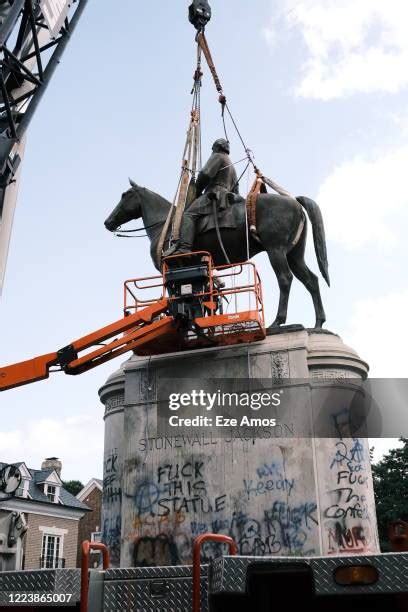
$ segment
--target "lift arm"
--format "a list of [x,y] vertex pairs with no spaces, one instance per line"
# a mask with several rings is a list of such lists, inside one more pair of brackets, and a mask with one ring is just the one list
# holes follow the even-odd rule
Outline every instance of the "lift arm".
[[[156,338],[174,334],[173,317],[169,316],[153,320],[168,309],[168,299],[164,298],[141,310],[74,341],[69,345],[55,352],[36,357],[32,359],[8,366],[0,368],[0,391],[48,378],[51,367],[59,367],[67,374],[76,375],[97,366],[124,353],[135,349],[156,339]],[[124,334],[105,345],[99,346],[105,341],[119,334]],[[92,347],[97,347],[82,356],[78,353]]]
[[[124,317],[119,320],[80,338],[59,350],[8,366],[0,368],[0,391],[48,378],[49,374],[56,369],[71,375],[82,373],[129,351],[133,351],[138,355],[153,355],[189,349],[263,340],[266,336],[260,281],[254,266],[250,261],[216,268],[223,280],[215,282],[213,262],[209,253],[203,251],[187,254],[170,256],[168,260],[180,259],[183,263],[182,267],[168,267],[165,260],[162,276],[147,277],[140,279],[131,279],[125,282]],[[224,314],[220,305],[223,297],[235,295],[236,301],[240,294],[247,294],[252,309]],[[135,293],[135,289],[150,289],[154,287],[160,288],[161,294],[157,300],[140,300]],[[239,284],[236,277],[248,268],[250,272],[243,284]]]

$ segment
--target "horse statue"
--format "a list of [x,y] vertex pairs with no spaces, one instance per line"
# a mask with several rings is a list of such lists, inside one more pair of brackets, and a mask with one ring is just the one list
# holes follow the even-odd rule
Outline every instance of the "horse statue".
[[[305,209],[312,226],[315,251],[320,271],[327,284],[330,285],[324,229],[321,212],[317,204],[309,198],[301,196],[297,198],[268,193],[259,193],[256,202],[256,239],[250,232],[247,240],[246,204],[244,199],[231,205],[234,212],[235,228],[222,228],[222,243],[231,263],[239,263],[261,252],[266,251],[278,281],[280,293],[277,315],[271,327],[278,327],[286,322],[288,302],[293,275],[301,281],[311,295],[316,317],[315,328],[321,328],[326,319],[320,293],[318,277],[307,267],[304,259],[307,231],[306,218],[303,209]],[[151,257],[156,268],[160,271],[160,263],[157,253],[157,247],[163,227],[172,204],[166,199],[154,192],[131,181],[131,187],[123,193],[120,201],[105,221],[105,228],[113,232],[130,220],[142,218],[144,227],[151,244]],[[203,232],[198,227],[193,250],[210,252],[216,266],[227,263],[215,229]]]

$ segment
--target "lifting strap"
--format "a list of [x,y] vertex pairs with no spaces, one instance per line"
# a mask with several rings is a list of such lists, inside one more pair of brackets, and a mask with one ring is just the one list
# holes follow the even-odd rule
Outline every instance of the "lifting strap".
[[182,219],[186,205],[192,203],[188,201],[190,183],[195,177],[197,166],[197,154],[198,140],[197,135],[200,121],[199,112],[196,108],[191,111],[191,119],[186,142],[187,154],[183,162],[180,185],[178,195],[174,216],[172,234],[172,241],[178,241],[180,234],[180,228]]
[[247,212],[248,220],[248,226],[250,231],[255,239],[259,240],[259,239],[256,233],[256,208],[257,198],[260,193],[266,193],[266,188],[264,180],[262,175],[258,169],[256,171],[256,177],[252,186],[247,196],[246,203]]
[[223,89],[217,73],[207,41],[204,32],[199,32],[197,36],[197,41],[199,46],[203,52],[208,66],[211,73],[217,90],[219,94],[223,95]]
[[293,197],[288,191],[272,180],[264,176],[258,168],[255,168],[256,177],[246,199],[246,204],[249,229],[254,238],[259,241],[259,238],[257,234],[256,221],[256,208],[257,198],[260,193],[267,193],[266,185],[270,186],[275,191],[280,195],[289,197]]
[[195,197],[195,191],[194,189],[197,170],[201,168],[202,161],[201,156],[201,137],[200,94],[202,72],[201,69],[201,47],[197,44],[197,63],[194,75],[194,82],[192,91],[193,99],[192,107],[182,159],[181,173],[173,204],[170,209],[157,245],[157,260],[160,264],[164,246],[171,226],[169,242],[178,241],[180,234],[180,228],[185,207],[189,205]]

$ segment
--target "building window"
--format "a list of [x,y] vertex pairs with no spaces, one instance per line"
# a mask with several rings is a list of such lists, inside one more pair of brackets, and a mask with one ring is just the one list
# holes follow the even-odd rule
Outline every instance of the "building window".
[[101,535],[102,535],[101,531],[96,531],[91,533],[91,541],[94,542],[101,542]]
[[50,568],[52,569],[64,567],[65,563],[65,559],[61,558],[61,554],[63,541],[63,536],[47,534],[44,532],[42,540],[42,547],[40,563],[40,568]]
[[29,498],[29,492],[28,494],[29,484],[29,480],[27,479],[23,479],[19,487],[16,492],[16,496],[25,498]]
[[47,496],[49,500],[53,503],[56,501],[56,487],[52,485],[47,485]]

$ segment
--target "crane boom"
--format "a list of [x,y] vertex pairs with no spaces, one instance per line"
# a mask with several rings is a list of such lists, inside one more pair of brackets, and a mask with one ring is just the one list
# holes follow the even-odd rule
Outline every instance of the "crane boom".
[[18,185],[18,170],[22,159],[24,148],[23,140],[28,126],[66,46],[86,6],[87,0],[0,0],[0,191],[0,294],[2,289],[9,241],[12,225]]

